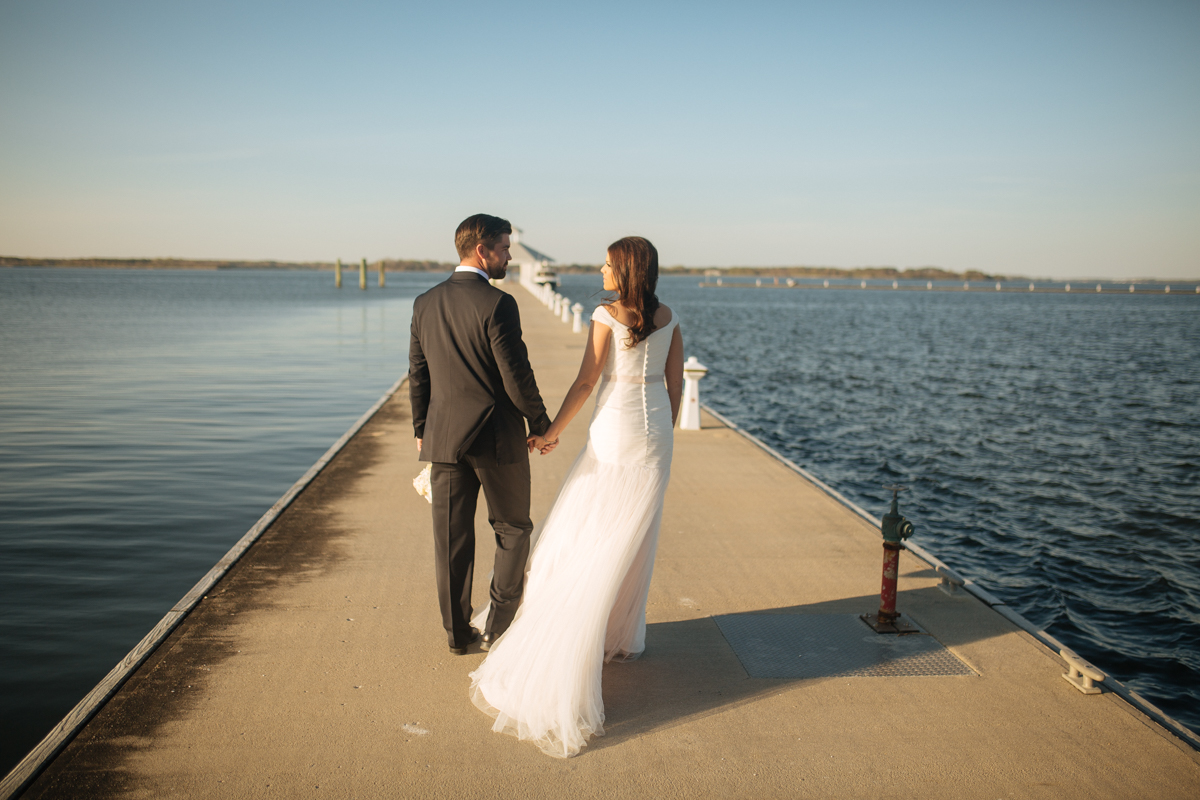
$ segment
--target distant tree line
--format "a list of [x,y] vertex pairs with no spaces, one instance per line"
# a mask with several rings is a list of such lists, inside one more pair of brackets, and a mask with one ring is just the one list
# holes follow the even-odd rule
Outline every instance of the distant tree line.
[[[879,267],[842,268],[811,266],[765,267],[741,266],[718,268],[672,266],[663,268],[664,275],[702,275],[713,272],[726,276],[788,277],[801,278],[905,279],[982,281],[1011,279],[1011,276],[994,275],[972,270],[960,273],[932,266],[903,269]],[[79,267],[93,267],[139,269],[280,269],[284,270],[317,269],[331,270],[335,267],[332,261],[287,262],[283,261],[204,260],[173,258],[48,258],[0,256],[0,266]],[[455,267],[453,263],[427,260],[382,259],[385,270],[391,272],[449,271]],[[600,265],[572,263],[551,265],[556,272],[569,274],[599,272]],[[356,269],[359,264],[359,260],[344,260],[343,269]],[[367,262],[371,270],[378,270],[381,260]]]
[[[197,269],[206,270],[229,269],[281,269],[285,270],[318,269],[332,270],[336,263],[332,261],[290,262],[273,260],[257,261],[184,259],[178,258],[49,258],[0,256],[0,267],[26,266],[45,267],[82,267],[144,269]],[[442,271],[453,269],[453,264],[433,261],[384,259],[382,263],[387,271]],[[359,261],[343,261],[343,269],[357,268]],[[367,262],[372,269],[378,269],[380,260]]]
[[[672,266],[662,268],[663,274],[676,275],[704,275],[708,273],[718,273],[723,276],[740,276],[814,278],[897,279],[946,280],[1008,280],[1005,276],[989,274],[972,270],[961,273],[930,266],[900,270],[894,267],[874,267],[844,268],[809,266],[771,267],[753,267],[741,266],[717,268]],[[599,265],[570,264],[553,266],[557,273],[595,272],[599,270]]]
[[[386,271],[445,271],[452,270],[458,265],[454,263],[431,261],[410,260],[382,259]],[[377,268],[379,262],[368,262],[369,266]]]
[[[1030,280],[1023,276],[991,274],[970,270],[961,273],[932,266],[903,269],[873,266],[854,268],[810,266],[760,267],[741,266],[727,267],[697,267],[670,266],[661,268],[664,274],[698,276],[709,275],[782,278],[907,279],[915,280],[996,281]],[[332,270],[336,264],[332,261],[291,262],[272,260],[255,261],[237,260],[213,260],[170,258],[53,258],[0,256],[0,267],[85,267],[139,269],[188,269],[211,270],[234,269]],[[367,262],[370,270],[377,270],[381,263],[388,272],[424,272],[453,270],[455,263],[426,260],[383,259]],[[570,274],[599,272],[600,264],[551,264],[555,272]],[[1162,279],[1136,278],[1114,281],[1121,283],[1165,283]],[[358,259],[343,260],[343,270],[356,270],[359,265]],[[1180,283],[1193,283],[1195,279],[1181,280]],[[1080,283],[1095,279],[1080,279]]]

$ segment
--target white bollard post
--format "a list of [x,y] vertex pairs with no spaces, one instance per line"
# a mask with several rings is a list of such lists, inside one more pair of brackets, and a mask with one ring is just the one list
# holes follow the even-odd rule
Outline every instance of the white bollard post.
[[561,321],[565,323],[570,322],[570,304],[571,302],[568,298],[564,297],[561,304]]
[[560,310],[562,299],[562,295],[559,293],[555,293],[553,299],[552,311],[556,316],[560,314]]
[[583,304],[576,302],[571,308],[573,315],[573,322],[572,331],[575,333],[581,333],[583,329],[582,326],[582,318]]
[[681,411],[680,426],[681,430],[700,430],[699,382],[706,374],[708,369],[699,363],[696,357],[692,355],[684,364],[685,385]]

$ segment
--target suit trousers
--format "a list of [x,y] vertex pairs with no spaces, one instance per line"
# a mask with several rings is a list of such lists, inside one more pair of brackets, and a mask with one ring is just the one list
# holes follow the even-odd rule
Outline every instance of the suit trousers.
[[514,463],[478,469],[465,463],[433,463],[431,473],[432,505],[437,586],[443,622],[451,646],[465,646],[470,640],[471,597],[475,550],[475,517],[479,491],[482,486],[496,542],[493,576],[490,588],[491,609],[485,630],[500,634],[509,626],[520,604],[533,526],[530,517],[530,461],[526,458]]

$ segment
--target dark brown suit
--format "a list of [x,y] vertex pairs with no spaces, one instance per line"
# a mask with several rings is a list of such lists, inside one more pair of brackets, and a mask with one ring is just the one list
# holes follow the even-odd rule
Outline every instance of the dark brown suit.
[[410,389],[415,436],[423,440],[420,460],[432,462],[433,517],[438,590],[443,619],[451,647],[465,646],[470,637],[471,595],[475,545],[474,519],[480,486],[484,490],[497,547],[491,591],[492,610],[485,629],[500,634],[507,628],[520,602],[531,531],[529,469],[525,419],[532,433],[544,434],[550,423],[530,366],[515,299],[473,272],[459,272],[414,300],[410,349]]

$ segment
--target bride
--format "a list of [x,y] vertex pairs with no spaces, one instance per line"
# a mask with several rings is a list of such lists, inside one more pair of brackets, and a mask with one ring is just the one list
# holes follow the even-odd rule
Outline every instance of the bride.
[[546,436],[548,453],[594,389],[599,392],[585,447],[574,462],[547,517],[530,560],[523,603],[510,628],[492,644],[486,660],[471,675],[470,696],[475,705],[495,719],[493,730],[531,741],[550,756],[575,756],[592,735],[603,735],[604,709],[601,693],[602,663],[637,658],[645,648],[646,604],[672,455],[674,424],[679,411],[683,380],[683,342],[675,314],[657,300],[658,254],[652,243],[642,237],[626,237],[610,245],[602,272],[605,290],[615,292],[618,298],[594,311],[581,368]]

